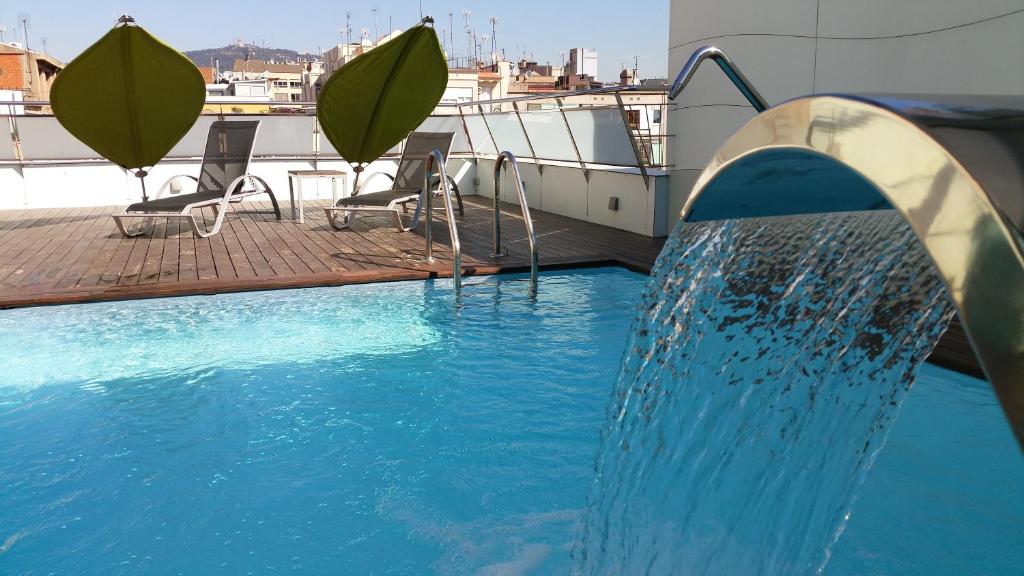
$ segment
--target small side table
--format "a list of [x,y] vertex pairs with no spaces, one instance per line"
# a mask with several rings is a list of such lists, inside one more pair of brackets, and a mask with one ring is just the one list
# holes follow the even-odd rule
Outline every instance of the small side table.
[[339,197],[339,190],[338,183],[340,179],[343,192],[347,190],[345,186],[347,176],[345,172],[334,170],[290,170],[288,173],[289,191],[291,207],[291,218],[304,224],[304,210],[302,186],[303,178],[330,178],[332,185],[332,200],[335,205]]

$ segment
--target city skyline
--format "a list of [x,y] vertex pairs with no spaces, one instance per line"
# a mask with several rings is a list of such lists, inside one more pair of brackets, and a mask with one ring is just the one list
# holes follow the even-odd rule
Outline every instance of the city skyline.
[[[29,2],[18,0],[5,4],[0,14],[4,41],[23,41],[20,16],[29,15],[28,41],[31,49],[42,50],[44,38],[47,52],[64,61],[69,61],[114,25],[119,14],[129,13],[156,36],[182,51],[225,46],[238,39],[264,46],[317,54],[343,41],[347,12],[350,16],[351,39],[358,39],[365,28],[371,37],[385,35],[389,29],[404,29],[418,21],[421,3],[416,0],[389,2],[360,1],[342,5],[316,0],[290,4],[284,11],[280,4],[257,0],[243,4],[222,5],[183,0],[172,5],[151,2],[102,0],[72,5],[52,0]],[[469,35],[465,31],[465,11],[478,36],[487,35],[482,54],[490,54],[491,16],[496,17],[495,47],[512,61],[524,56],[542,63],[561,65],[572,47],[594,48],[599,54],[598,78],[603,81],[616,81],[623,65],[631,67],[638,56],[640,77],[666,77],[667,30],[640,25],[626,26],[619,4],[570,0],[560,3],[557,11],[536,0],[524,0],[513,10],[499,11],[489,2],[462,0],[457,3],[422,1],[423,14],[434,15],[437,33],[452,57],[466,57],[470,48]],[[642,0],[628,5],[637,22],[668,21],[668,3],[658,1]],[[565,14],[579,14],[578,21],[568,21]]]

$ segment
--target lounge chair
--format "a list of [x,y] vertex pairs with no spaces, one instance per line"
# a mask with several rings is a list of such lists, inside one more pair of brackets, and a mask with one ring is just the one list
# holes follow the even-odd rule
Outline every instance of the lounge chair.
[[[169,218],[186,219],[197,237],[209,237],[219,232],[230,203],[240,202],[243,198],[261,194],[269,194],[273,208],[273,212],[280,221],[281,215],[277,200],[268,184],[261,178],[247,172],[260,121],[214,121],[210,127],[199,177],[188,175],[179,175],[169,178],[158,191],[154,199],[132,204],[122,213],[113,215],[118,228],[125,237],[134,237],[145,233],[148,223],[154,218]],[[190,178],[196,182],[196,192],[166,195],[172,182],[180,178]],[[193,211],[204,207],[212,207],[216,216],[213,226],[201,228]],[[144,222],[136,229],[129,229],[125,224],[125,220],[142,218]]]
[[[418,222],[421,208],[418,204],[410,226],[403,224],[401,214],[407,211],[407,203],[419,200],[424,181],[424,172],[427,154],[436,149],[440,150],[446,161],[454,138],[454,133],[412,132],[408,137],[398,167],[396,176],[381,172],[372,174],[364,180],[361,187],[353,192],[352,196],[340,199],[334,206],[324,208],[329,222],[334,229],[341,230],[351,225],[357,212],[391,213],[396,227],[399,231],[409,231],[415,228]],[[372,178],[380,173],[392,180],[391,189],[383,191],[361,194],[360,190],[366,186]],[[454,180],[449,177],[449,183],[456,196],[460,215],[464,215],[463,201]],[[438,186],[435,175],[432,187]]]

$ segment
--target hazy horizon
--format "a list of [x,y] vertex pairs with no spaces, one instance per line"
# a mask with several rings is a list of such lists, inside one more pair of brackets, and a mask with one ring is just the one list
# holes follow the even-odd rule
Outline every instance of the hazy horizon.
[[[44,38],[47,52],[66,63],[109,30],[121,14],[128,13],[153,34],[181,51],[223,47],[239,39],[258,45],[315,54],[342,42],[347,11],[351,14],[352,39],[359,38],[361,29],[367,29],[371,37],[384,35],[389,28],[402,30],[419,21],[420,3],[416,0],[401,0],[387,3],[359,0],[343,5],[317,0],[284,4],[258,0],[242,3],[216,3],[182,0],[173,4],[148,1],[100,0],[78,3],[14,0],[0,5],[0,26],[6,27],[3,40],[23,42],[20,15],[29,14],[28,40],[30,49],[42,49]],[[453,2],[422,2],[423,13],[435,16],[435,28],[446,47],[453,46],[451,57],[465,57],[469,50],[463,10],[471,10],[470,23],[479,34],[491,35],[490,17],[497,17],[495,38],[498,50],[514,61],[525,55],[541,63],[558,64],[571,47],[595,48],[599,53],[599,80],[616,81],[623,64],[632,67],[635,56],[639,56],[639,76],[646,78],[667,76],[668,0],[640,0],[627,5],[630,13],[623,15],[623,4],[600,1],[569,0],[557,3],[524,0],[511,8],[477,0]],[[448,35],[450,22],[454,24],[454,42]],[[490,39],[481,53],[490,54]],[[627,20],[657,25],[625,24]],[[375,23],[373,7],[378,7]]]

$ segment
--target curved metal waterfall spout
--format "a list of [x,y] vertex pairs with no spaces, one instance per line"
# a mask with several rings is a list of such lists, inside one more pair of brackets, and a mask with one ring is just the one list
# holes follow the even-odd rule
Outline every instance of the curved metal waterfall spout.
[[720,49],[714,46],[704,46],[692,53],[690,57],[677,76],[669,92],[668,98],[673,100],[684,90],[701,64],[708,59],[715,61],[726,75],[740,91],[752,106],[760,113],[769,107],[765,100],[730,58]]
[[893,208],[902,214],[926,249],[945,282],[976,355],[1002,405],[1018,441],[1024,446],[1024,187],[1024,98],[873,97],[826,95],[794,99],[763,112],[734,134],[719,150],[694,185],[681,216],[690,221]]
[[494,249],[491,256],[495,258],[506,256],[507,252],[501,249],[501,212],[500,208],[501,196],[501,170],[506,161],[511,169],[519,202],[522,212],[528,238],[531,260],[531,270],[530,274],[531,288],[536,293],[538,281],[538,265],[539,261],[536,237],[516,157],[509,151],[503,151],[498,156],[495,162],[494,173],[494,230],[493,235]]
[[444,156],[440,150],[435,149],[427,156],[424,172],[424,182],[422,190],[420,203],[426,208],[424,236],[426,244],[426,260],[429,264],[435,261],[432,250],[432,226],[433,216],[432,199],[434,194],[431,188],[431,177],[436,169],[439,176],[441,190],[443,195],[444,204],[453,255],[453,278],[455,291],[460,293],[462,284],[461,279],[461,247],[452,203],[451,192],[445,166]]

